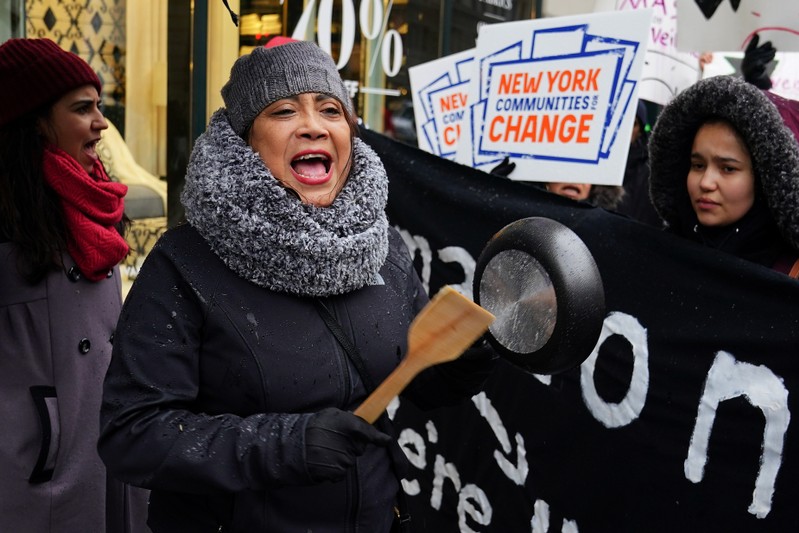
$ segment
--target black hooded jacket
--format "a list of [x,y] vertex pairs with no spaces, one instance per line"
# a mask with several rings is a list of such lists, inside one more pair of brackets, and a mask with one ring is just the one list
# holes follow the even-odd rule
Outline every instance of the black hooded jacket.
[[[241,532],[388,533],[399,488],[402,453],[394,442],[391,448],[369,445],[341,482],[314,482],[306,462],[305,430],[310,416],[330,406],[351,412],[367,398],[367,390],[354,364],[320,315],[316,300],[324,302],[358,351],[372,382],[381,383],[406,354],[409,325],[428,300],[403,240],[393,227],[380,231],[388,182],[377,156],[356,138],[352,173],[331,207],[321,208],[300,204],[270,175],[259,156],[232,132],[223,114],[216,114],[205,134],[196,142],[182,199],[190,222],[167,231],[149,254],[125,302],[114,337],[112,359],[104,384],[99,451],[109,471],[117,478],[151,489],[148,524],[154,532]],[[487,377],[493,364],[489,355],[478,359],[464,358],[430,368],[415,378],[403,395],[422,409],[468,400]],[[382,254],[358,254],[352,242],[365,234],[365,252],[379,250]],[[376,265],[374,275],[356,277],[366,264]],[[297,293],[309,285],[323,293]],[[392,432],[384,418],[380,429]],[[354,279],[356,287],[341,284]]]
[[[798,256],[799,244],[799,147],[792,133],[786,126],[776,108],[760,90],[739,78],[728,76],[717,76],[699,81],[674,98],[660,113],[649,142],[651,175],[650,190],[654,207],[667,224],[669,231],[694,241],[786,273]],[[700,126],[711,118],[719,118],[731,123],[742,137],[750,153],[755,177],[755,202],[749,212],[737,222],[721,228],[708,228],[699,224],[688,195],[686,182],[690,166],[693,141]]]
[[[99,449],[110,471],[120,479],[152,489],[148,524],[154,532],[258,531],[387,532],[399,484],[387,448],[370,446],[345,481],[314,484],[305,469],[304,432],[308,414],[332,405],[351,411],[368,395],[358,373],[320,317],[311,298],[299,298],[260,288],[232,273],[191,226],[184,225],[167,232],[150,253],[128,297],[114,339],[114,356],[105,386],[102,432]],[[380,383],[399,362],[406,350],[404,339],[411,320],[427,300],[400,236],[391,230],[389,257],[380,272],[385,283],[325,299],[346,333],[351,335],[374,380]],[[420,374],[403,396],[423,408],[459,401],[477,392],[473,382],[454,380],[446,363]]]

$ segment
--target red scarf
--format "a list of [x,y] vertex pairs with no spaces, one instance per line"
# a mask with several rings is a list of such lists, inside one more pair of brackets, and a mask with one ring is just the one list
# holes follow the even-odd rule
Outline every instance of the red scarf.
[[67,250],[84,276],[91,281],[99,281],[106,278],[109,271],[125,257],[129,250],[129,245],[113,226],[122,220],[124,205],[123,199],[128,189],[126,185],[111,181],[98,159],[95,164],[91,175],[72,157],[57,147],[49,146],[44,150],[43,171],[46,182],[60,197],[66,224],[69,231]]

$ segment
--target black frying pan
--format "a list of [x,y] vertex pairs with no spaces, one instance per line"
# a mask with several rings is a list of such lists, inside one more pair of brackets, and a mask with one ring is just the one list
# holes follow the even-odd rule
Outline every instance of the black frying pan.
[[584,243],[571,229],[551,219],[531,216],[509,224],[492,237],[481,253],[475,269],[474,286],[475,302],[497,317],[487,333],[488,339],[500,355],[522,369],[533,373],[552,374],[564,371],[581,364],[590,354],[599,338],[605,314],[604,291],[600,274],[593,257]]

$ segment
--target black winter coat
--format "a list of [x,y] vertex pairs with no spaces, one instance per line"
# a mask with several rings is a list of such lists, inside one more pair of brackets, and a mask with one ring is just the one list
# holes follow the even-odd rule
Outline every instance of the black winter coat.
[[631,144],[628,155],[623,184],[625,194],[620,204],[617,208],[618,212],[638,221],[657,228],[663,228],[663,223],[651,202],[649,188],[649,178],[650,174],[647,142],[645,137],[641,136],[635,143]]
[[[188,224],[168,231],[152,250],[124,305],[115,336],[111,367],[105,383],[99,451],[111,471],[125,481],[152,489],[149,524],[153,532],[202,531],[281,532],[388,532],[399,483],[386,448],[370,446],[346,479],[335,483],[312,484],[304,462],[304,432],[308,414],[330,406],[352,411],[368,394],[353,365],[320,317],[312,299],[268,291],[236,276],[213,254],[205,240]],[[388,259],[380,271],[384,283],[325,300],[358,349],[374,382],[379,383],[398,365],[406,350],[406,334],[412,319],[428,300],[400,237],[391,229]],[[472,380],[447,379],[459,371],[454,362],[424,371],[406,391],[421,408],[450,403],[473,394],[486,375],[472,374]],[[422,392],[435,390],[436,398],[426,398]]]

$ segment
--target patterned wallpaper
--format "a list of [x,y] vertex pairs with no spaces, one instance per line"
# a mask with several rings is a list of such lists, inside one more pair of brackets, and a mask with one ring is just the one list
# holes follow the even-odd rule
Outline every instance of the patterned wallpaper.
[[[103,83],[103,92],[107,115],[124,109],[125,91],[125,59],[126,41],[125,26],[126,0],[26,0],[26,37],[46,37],[52,39],[63,48],[79,55],[88,62],[97,73]],[[114,117],[109,116],[116,125],[121,122]]]

